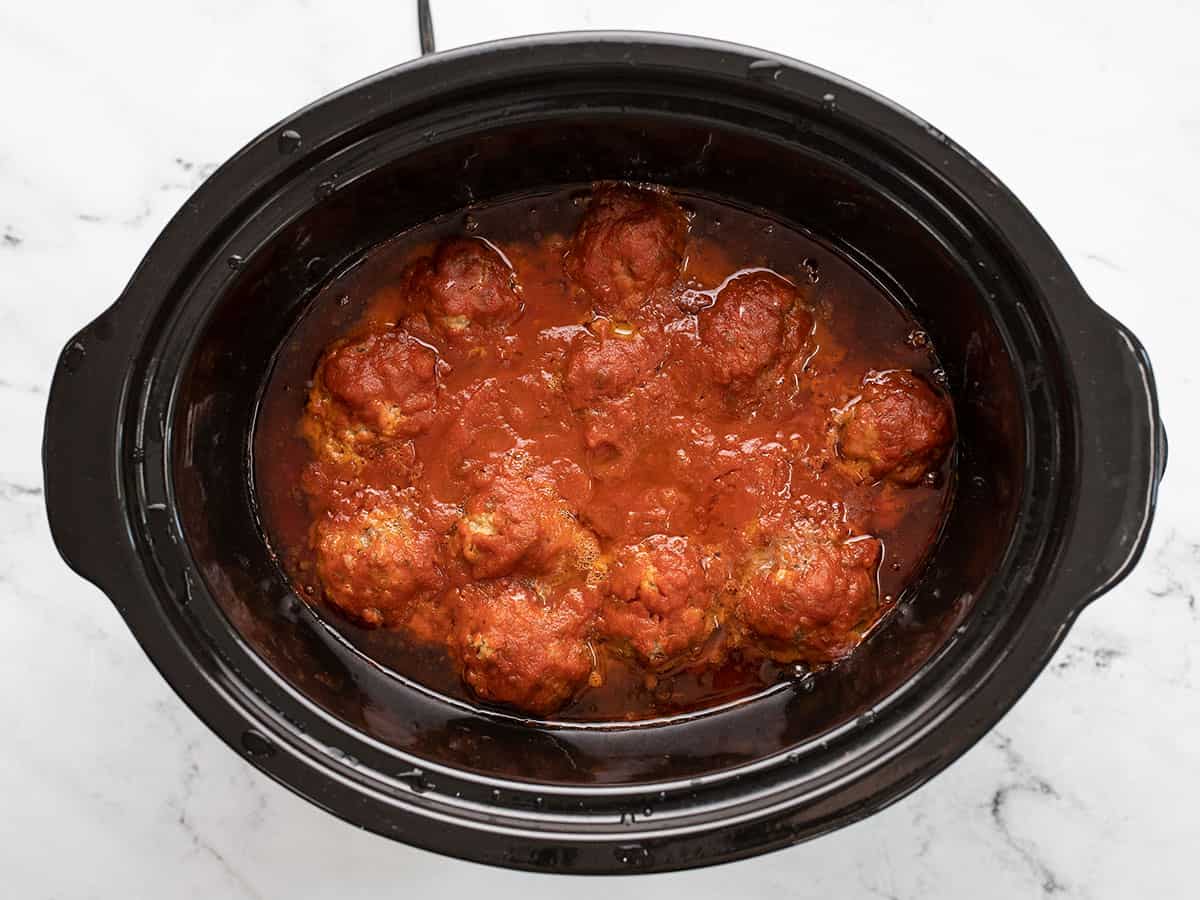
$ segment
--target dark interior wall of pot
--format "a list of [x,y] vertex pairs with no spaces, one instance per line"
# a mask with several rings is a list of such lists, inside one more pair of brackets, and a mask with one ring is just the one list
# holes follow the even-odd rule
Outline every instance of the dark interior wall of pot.
[[[284,226],[248,245],[195,340],[175,408],[174,487],[182,530],[212,594],[236,629],[274,669],[307,697],[352,726],[393,746],[436,761],[499,776],[563,782],[632,782],[702,773],[761,758],[818,736],[881,701],[922,667],[953,632],[1005,554],[1024,484],[1026,419],[1011,340],[993,313],[1007,294],[1020,294],[1019,275],[996,265],[982,275],[976,260],[981,251],[950,196],[932,194],[868,136],[846,132],[820,116],[796,117],[746,104],[725,108],[710,98],[654,93],[562,97],[455,117],[451,110],[348,141],[336,154],[283,187],[267,206],[290,203],[299,212]],[[508,717],[455,706],[363,663],[290,590],[270,556],[255,511],[249,461],[256,406],[274,356],[320,283],[396,232],[464,206],[539,188],[605,178],[653,181],[763,209],[848,254],[912,307],[941,354],[959,420],[959,482],[945,532],[923,577],[899,610],[850,663],[823,675],[811,693],[786,686],[739,708],[681,723],[624,729],[530,727]]]

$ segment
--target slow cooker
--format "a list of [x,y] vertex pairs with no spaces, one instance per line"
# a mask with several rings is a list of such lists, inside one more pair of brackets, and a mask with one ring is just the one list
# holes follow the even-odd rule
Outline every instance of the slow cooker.
[[[410,844],[477,861],[531,870],[603,873],[673,870],[745,857],[822,834],[879,810],[930,779],[994,726],[1040,672],[1082,608],[1127,575],[1143,548],[1167,454],[1149,360],[1135,336],[1091,302],[1038,222],[994,176],[936,128],[876,94],[827,72],[771,53],[691,37],[616,32],[526,37],[430,55],[337,91],[263,132],[210,177],[162,232],[114,305],[70,340],[60,357],[49,399],[44,441],[45,495],[54,539],[68,564],[107,593],[165,679],[220,737],[270,777],[351,823]],[[940,351],[959,426],[958,481],[945,529],[917,584],[850,662],[715,709],[645,723],[540,721],[472,705],[398,677],[351,647],[283,577],[259,522],[250,460],[258,403],[276,352],[321,285],[386,238],[443,213],[523,192],[598,179],[655,182],[764,210],[848,255],[907,302]]]

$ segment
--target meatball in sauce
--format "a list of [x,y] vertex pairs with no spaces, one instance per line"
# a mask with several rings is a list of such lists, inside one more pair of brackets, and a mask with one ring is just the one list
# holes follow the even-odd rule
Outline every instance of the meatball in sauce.
[[849,259],[791,227],[710,199],[643,185],[602,183],[483,206],[424,225],[375,248],[324,287],[284,348],[268,385],[255,440],[256,487],[270,539],[290,580],[343,635],[376,662],[441,692],[526,715],[577,720],[638,720],[714,706],[847,659],[902,600],[937,535],[953,480],[954,415],[931,344],[905,340],[917,324]]
[[663,191],[637,188],[620,184],[600,186],[592,195],[588,209],[571,242],[566,257],[566,269],[575,285],[586,293],[598,313],[623,318],[633,317],[656,292],[668,289],[676,282],[683,264],[687,241],[688,222],[682,207]]
[[619,644],[624,643],[644,663],[653,668],[668,667],[682,656],[698,650],[718,624],[717,594],[722,581],[717,572],[720,564],[705,558],[686,537],[658,534],[616,552],[608,586],[608,598],[601,624],[602,632]]
[[431,256],[419,260],[410,267],[404,298],[412,311],[427,318],[436,334],[448,341],[477,341],[515,321],[522,311],[522,301],[516,275],[509,262],[496,247],[482,239],[455,238],[441,242]]
[[733,277],[719,291],[712,306],[699,315],[699,336],[713,381],[721,385],[746,385],[770,369],[783,355],[793,358],[812,328],[813,318],[804,307],[799,291],[792,283],[770,272],[754,271]]
[[890,480],[899,484],[910,485],[936,470],[950,445],[953,428],[948,404],[922,379],[907,370],[868,375],[861,392],[844,414],[840,427],[840,449],[842,455],[861,477]]
[[318,384],[314,387],[310,404],[311,418],[319,424],[352,435],[355,441],[379,440],[417,434],[429,426],[435,418],[437,397],[437,356],[434,350],[400,329],[370,333],[332,347],[318,366]]
[[553,714],[592,678],[598,662],[589,640],[595,609],[595,599],[579,587],[551,593],[510,578],[469,583],[448,599],[454,622],[450,638],[450,651],[461,663],[464,680],[480,699],[508,705],[536,714]]
[[438,563],[439,547],[437,537],[422,526],[409,509],[385,499],[364,499],[361,506],[352,512],[332,514],[317,521],[313,537],[317,572],[328,597],[339,609],[371,626],[400,624],[404,621],[410,602],[421,593],[439,588],[443,581]]

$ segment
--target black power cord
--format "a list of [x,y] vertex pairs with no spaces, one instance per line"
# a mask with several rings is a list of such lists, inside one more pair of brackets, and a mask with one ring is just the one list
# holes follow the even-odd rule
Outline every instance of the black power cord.
[[429,0],[417,0],[417,9],[420,49],[422,55],[426,55],[436,51],[431,9]]

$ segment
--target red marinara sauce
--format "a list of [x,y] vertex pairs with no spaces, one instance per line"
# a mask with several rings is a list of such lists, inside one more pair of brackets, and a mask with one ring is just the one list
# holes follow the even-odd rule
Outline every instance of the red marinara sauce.
[[952,481],[953,415],[930,340],[876,282],[836,251],[771,219],[713,200],[649,187],[606,183],[507,201],[435,221],[381,245],[325,287],[280,354],[266,391],[255,442],[256,486],[269,538],[290,579],[352,643],[381,664],[446,693],[539,715],[579,720],[643,719],[712,706],[847,657],[898,601],[938,533]]

